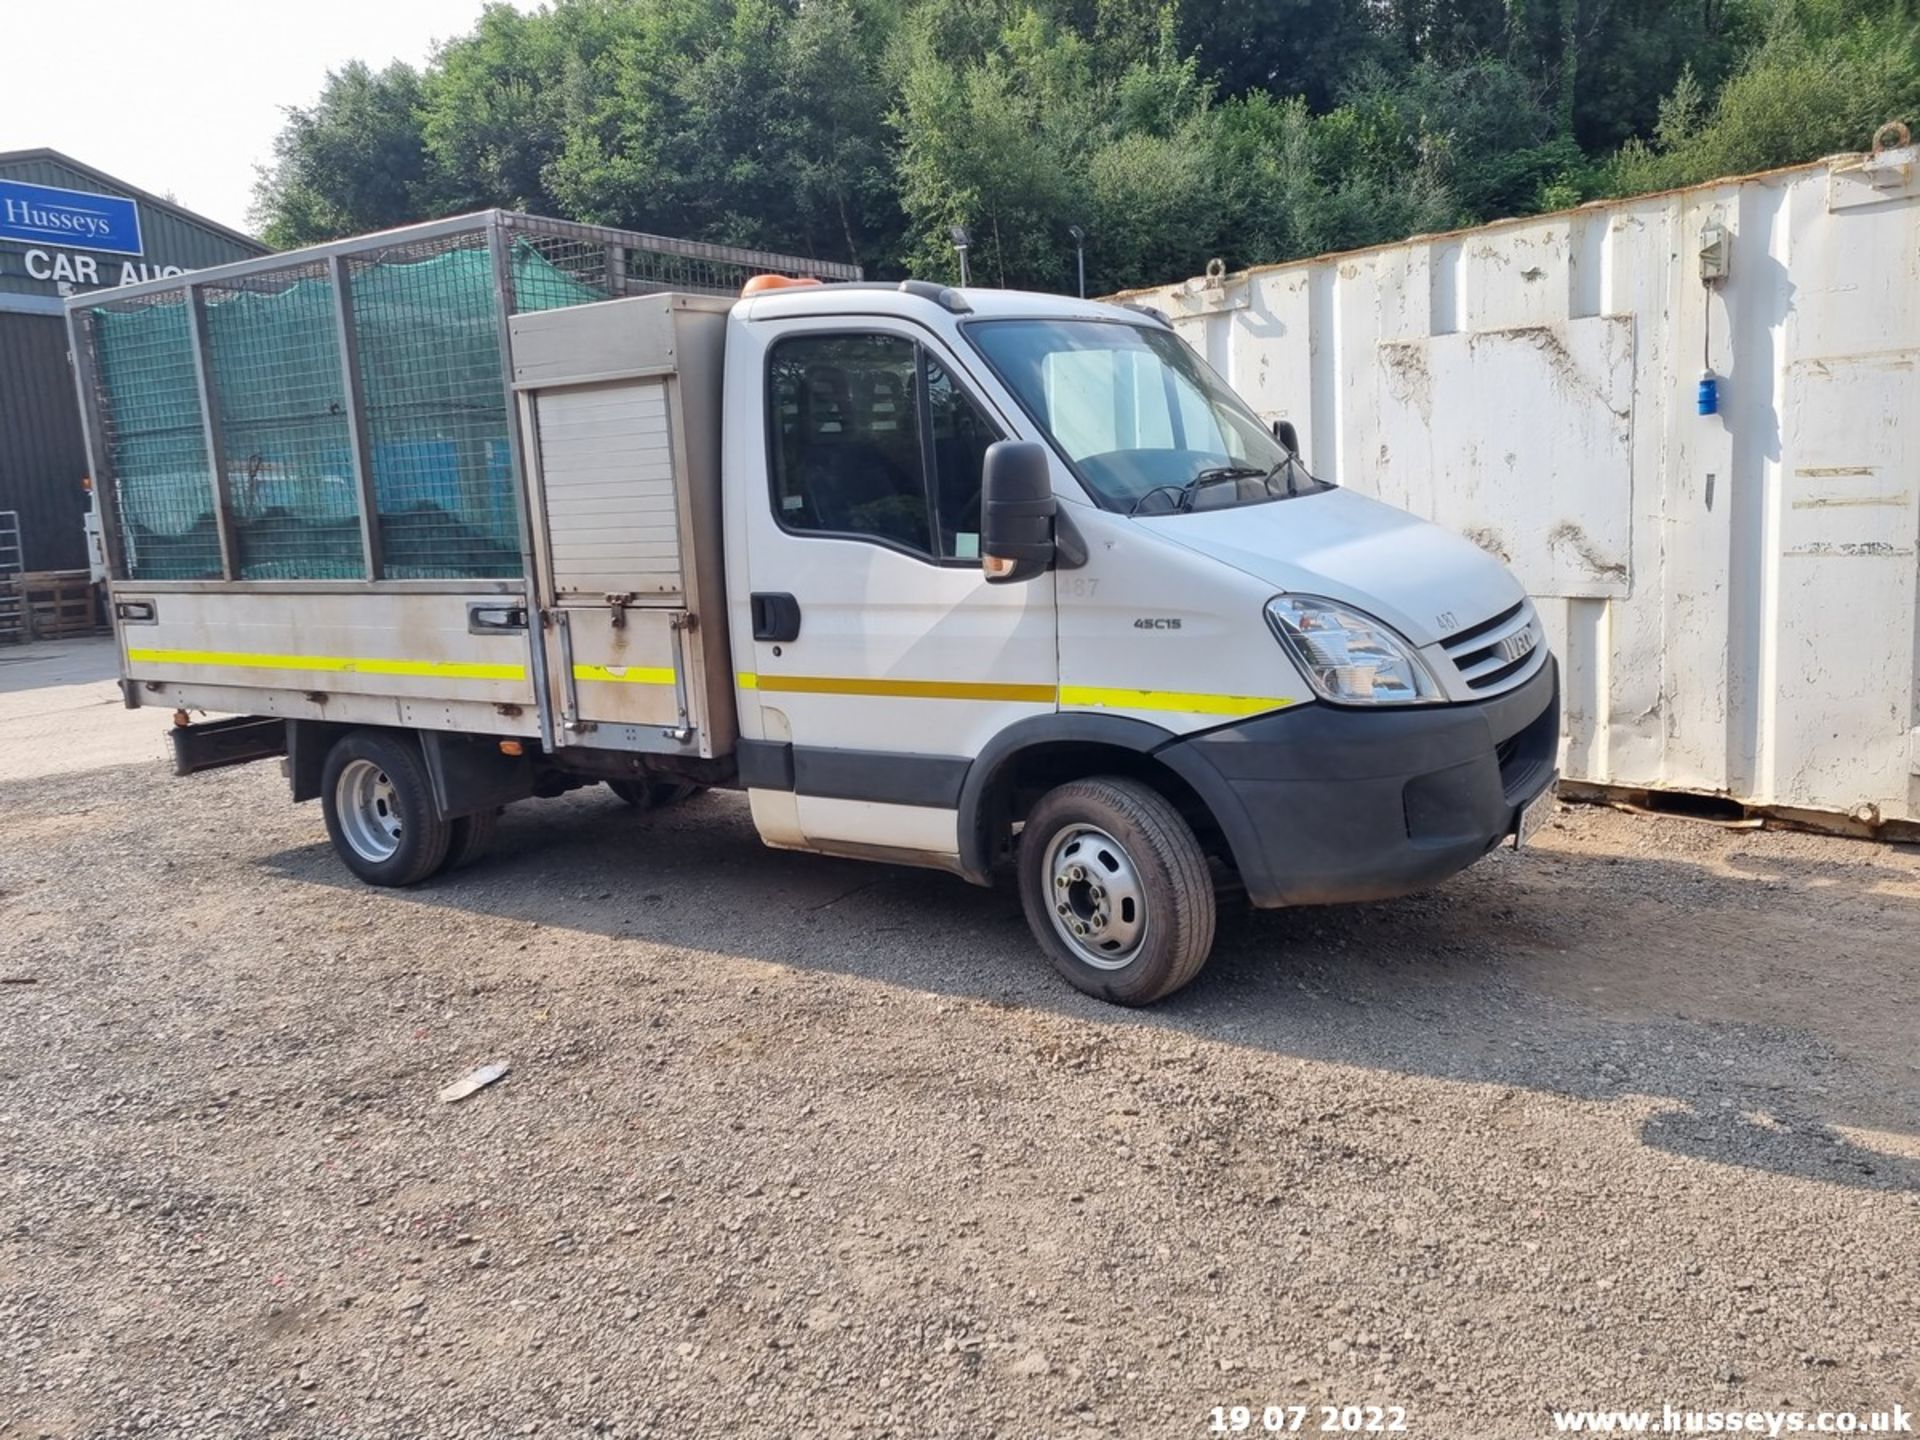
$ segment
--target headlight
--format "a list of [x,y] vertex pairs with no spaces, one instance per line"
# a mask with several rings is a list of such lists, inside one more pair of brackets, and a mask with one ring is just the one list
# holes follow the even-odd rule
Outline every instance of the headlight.
[[1446,699],[1432,673],[1410,645],[1386,624],[1365,614],[1318,597],[1283,594],[1269,602],[1265,611],[1270,624],[1321,698],[1344,704],[1411,704],[1440,702]]

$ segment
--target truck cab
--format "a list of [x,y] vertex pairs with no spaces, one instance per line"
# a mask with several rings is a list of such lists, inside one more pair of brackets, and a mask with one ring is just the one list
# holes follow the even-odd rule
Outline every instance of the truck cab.
[[[1532,828],[1553,782],[1559,734],[1558,673],[1529,598],[1501,563],[1455,534],[1314,477],[1285,421],[1263,423],[1156,314],[1122,305],[926,283],[797,280],[798,260],[725,296],[616,290],[645,237],[493,212],[75,300],[69,307],[129,705],[170,707],[181,773],[280,754],[297,800],[319,798],[340,859],[371,884],[417,884],[480,855],[505,804],[604,781],[644,808],[707,786],[740,789],[767,845],[943,869],[980,885],[1015,884],[1037,942],[1071,984],[1117,1003],[1146,1004],[1188,984],[1208,957],[1222,895],[1269,907],[1384,898],[1435,884]],[[264,354],[298,357],[298,376],[243,368]],[[560,267],[602,245],[607,259],[590,277]]]
[[1016,879],[1039,941],[1074,982],[1114,1000],[1153,998],[1199,962],[1212,938],[1211,889],[1223,878],[1259,907],[1384,898],[1436,883],[1510,836],[1552,779],[1559,730],[1556,668],[1527,595],[1500,563],[1455,534],[1321,480],[1157,317],[1117,306],[1012,291],[788,287],[743,300],[728,317],[723,454],[729,605],[738,688],[740,779],[769,844],[942,865],[983,884],[1002,868]]

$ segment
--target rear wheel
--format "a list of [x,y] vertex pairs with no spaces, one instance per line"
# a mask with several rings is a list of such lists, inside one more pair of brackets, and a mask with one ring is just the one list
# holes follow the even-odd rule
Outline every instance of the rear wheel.
[[442,873],[456,871],[482,858],[492,846],[497,830],[500,812],[495,808],[453,819],[450,823],[450,836],[447,856],[441,867]]
[[673,779],[633,779],[629,780],[610,780],[606,783],[614,793],[636,809],[646,810],[666,807],[684,800],[704,788],[690,781]]
[[379,886],[406,886],[427,878],[445,862],[452,837],[450,823],[438,814],[418,747],[410,738],[374,731],[355,731],[341,738],[329,753],[323,770],[321,796],[329,836],[342,861],[362,880]]
[[1118,1004],[1145,1005],[1179,990],[1198,974],[1209,954],[1215,933],[1216,901],[1205,856],[1190,826],[1166,798],[1140,782],[1118,777],[1097,777],[1061,785],[1040,799],[1022,830],[1017,868],[1023,905],[1031,929],[1057,969],[1078,989]]

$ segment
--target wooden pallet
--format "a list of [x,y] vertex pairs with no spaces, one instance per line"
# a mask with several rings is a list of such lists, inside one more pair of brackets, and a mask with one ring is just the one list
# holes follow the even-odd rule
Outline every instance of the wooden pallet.
[[93,583],[87,570],[28,572],[22,577],[26,618],[33,637],[40,640],[73,638],[101,633]]

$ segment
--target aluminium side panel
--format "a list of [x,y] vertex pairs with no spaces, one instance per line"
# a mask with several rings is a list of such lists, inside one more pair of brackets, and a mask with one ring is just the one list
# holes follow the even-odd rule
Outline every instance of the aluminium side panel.
[[323,592],[289,593],[272,587],[143,587],[119,581],[114,590],[128,681],[142,704],[518,735],[539,733],[537,695],[527,656],[523,586],[503,584],[491,592],[370,590],[346,585]]
[[[1920,153],[1908,150],[1827,162],[1143,292],[1267,419],[1292,419],[1315,471],[1458,529],[1509,564],[1535,597],[1564,670],[1566,775],[1590,783],[1725,795],[1756,806],[1869,821],[1920,821],[1920,416],[1910,397],[1920,372]],[[1703,284],[1699,253],[1715,225],[1731,234],[1731,275]],[[1697,413],[1703,369],[1718,377],[1718,413]]]

